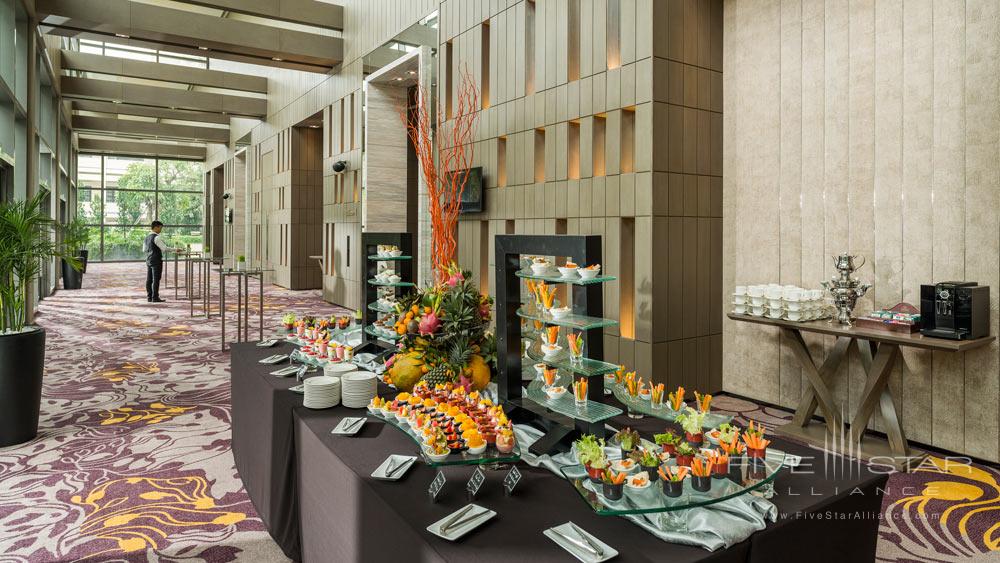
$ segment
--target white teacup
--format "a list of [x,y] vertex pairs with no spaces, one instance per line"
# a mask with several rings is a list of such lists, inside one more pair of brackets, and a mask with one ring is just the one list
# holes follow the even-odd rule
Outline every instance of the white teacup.
[[774,298],[768,297],[768,304],[769,308],[774,309],[780,309],[782,306],[782,302],[781,298]]
[[785,301],[784,308],[789,311],[794,311],[798,312],[802,311],[805,307],[803,302],[795,301]]
[[784,290],[783,294],[783,298],[787,301],[800,301],[802,297],[802,292],[797,288],[793,289],[788,289]]
[[793,321],[797,321],[802,320],[802,316],[801,312],[789,310],[787,313],[787,316],[788,320]]
[[732,297],[732,303],[735,304],[745,304],[746,302],[746,296],[742,294],[740,294],[734,293]]
[[755,316],[763,316],[766,308],[761,305],[753,305],[750,310],[752,315]]
[[782,309],[778,308],[773,308],[768,310],[768,317],[772,319],[780,319],[783,313]]
[[747,310],[747,305],[743,303],[736,303],[738,304],[734,304],[734,310],[733,308],[734,313],[739,314],[746,314]]
[[750,304],[754,306],[763,306],[767,300],[763,296],[750,296]]
[[734,295],[745,295],[747,291],[747,287],[738,285],[734,287]]
[[747,293],[751,298],[756,297],[763,297],[764,293],[764,288],[761,286],[748,286]]

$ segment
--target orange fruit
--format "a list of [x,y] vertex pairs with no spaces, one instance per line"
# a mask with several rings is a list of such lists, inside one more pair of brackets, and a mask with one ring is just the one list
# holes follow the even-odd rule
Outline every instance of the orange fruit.
[[428,306],[426,307],[424,307],[424,312],[425,314],[429,314],[432,312],[432,308]]

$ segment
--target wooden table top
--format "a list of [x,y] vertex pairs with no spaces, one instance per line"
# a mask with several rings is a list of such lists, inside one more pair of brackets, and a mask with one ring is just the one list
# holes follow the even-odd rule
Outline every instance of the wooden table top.
[[985,346],[992,342],[997,337],[991,336],[970,340],[952,340],[925,336],[919,333],[904,333],[860,327],[849,327],[823,320],[804,322],[797,322],[779,319],[772,319],[765,316],[759,317],[750,315],[729,313],[728,317],[733,320],[774,326],[782,328],[871,341],[891,343],[899,345],[933,350],[957,352],[965,351]]

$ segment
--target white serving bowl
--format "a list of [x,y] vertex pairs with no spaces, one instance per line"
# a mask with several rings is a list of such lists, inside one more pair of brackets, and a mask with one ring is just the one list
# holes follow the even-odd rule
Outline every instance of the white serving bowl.
[[398,257],[402,255],[402,251],[397,249],[398,250],[393,250],[388,253],[392,257]]
[[571,311],[570,307],[567,307],[554,307],[549,310],[550,314],[556,319],[561,319],[569,315]]
[[387,280],[391,283],[397,283],[401,281],[401,277],[397,275],[392,275],[387,278]]
[[536,371],[538,375],[543,375],[546,367],[547,367],[547,364],[539,362],[539,363],[534,364],[534,368]]
[[431,461],[435,462],[439,462],[444,460],[450,455],[450,451],[442,454],[435,454],[430,450],[424,447],[424,453]]
[[467,453],[474,455],[482,454],[485,450],[487,445],[485,442],[484,444],[477,448],[468,447]]
[[559,273],[560,271],[561,276],[567,278],[576,277],[578,272],[578,267],[558,267]]
[[553,345],[543,344],[541,347],[545,359],[551,359],[555,357],[562,349],[560,345]]
[[543,263],[531,263],[531,269],[534,275],[541,276],[546,274],[549,270],[550,265],[547,261]]
[[639,468],[638,464],[632,460],[624,459],[626,460],[616,460],[611,463],[611,467],[615,472],[622,473],[631,473],[635,471]]
[[567,391],[565,387],[559,386],[556,386],[545,389],[545,392],[549,399],[552,400],[556,399],[564,395]]
[[578,270],[579,276],[583,279],[592,279],[598,276],[600,272],[600,268],[593,269],[583,268]]

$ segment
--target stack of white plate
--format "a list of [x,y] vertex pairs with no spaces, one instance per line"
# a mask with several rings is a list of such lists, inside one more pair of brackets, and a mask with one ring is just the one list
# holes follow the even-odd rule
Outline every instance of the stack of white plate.
[[309,378],[304,381],[304,406],[313,409],[323,409],[333,407],[340,403],[341,397],[341,390],[342,384],[340,378],[325,376],[326,375]]
[[323,370],[324,371],[324,375],[338,378],[348,372],[357,371],[358,366],[349,362],[337,362],[325,366]]
[[365,408],[377,394],[377,379],[374,373],[363,371],[354,371],[343,374],[342,378],[342,390],[343,406],[350,408]]

